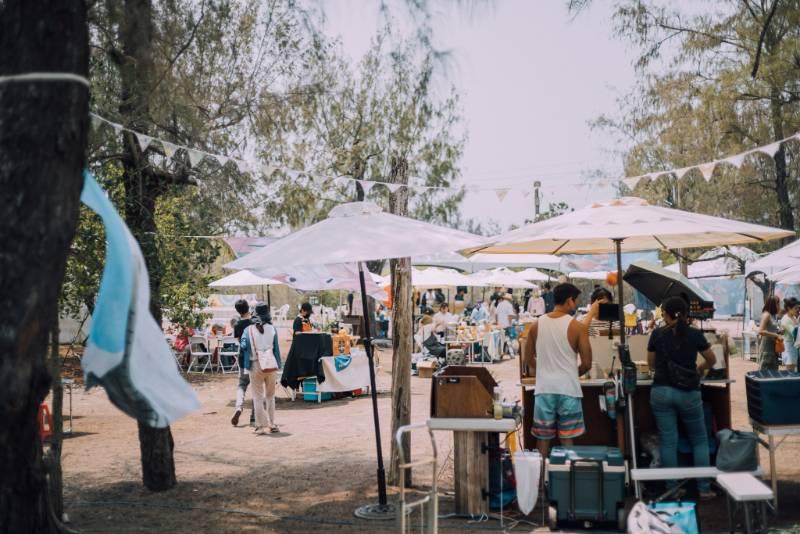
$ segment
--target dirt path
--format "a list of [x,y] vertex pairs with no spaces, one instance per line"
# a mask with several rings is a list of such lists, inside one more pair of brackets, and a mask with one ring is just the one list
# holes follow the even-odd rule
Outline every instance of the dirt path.
[[[238,429],[229,425],[237,381],[233,376],[192,379],[203,405],[200,411],[173,425],[178,486],[170,491],[154,495],[141,488],[136,424],[110,405],[103,390],[75,390],[73,402],[75,434],[65,441],[63,460],[67,509],[73,526],[84,532],[312,532],[391,532],[394,526],[355,519],[352,512],[357,506],[376,501],[375,469],[376,463],[370,399],[366,397],[322,403],[289,402],[280,388],[277,415],[281,434],[256,437],[246,423],[247,411]],[[788,481],[798,479],[800,438],[789,438],[778,452],[786,524],[800,519],[800,490]],[[736,428],[747,428],[743,373],[755,365],[737,360],[732,367],[738,381],[734,388],[733,412]],[[440,456],[440,488],[452,491],[452,449],[451,434],[444,432],[435,434]],[[490,366],[509,399],[518,398],[518,362],[514,359]],[[412,421],[427,419],[430,381],[412,377]],[[500,522],[469,523],[463,519],[443,520],[443,530],[466,531],[497,531]],[[390,416],[389,396],[383,393],[379,400],[385,461],[388,467]],[[723,526],[724,500],[704,508],[702,515],[714,528]],[[390,353],[383,351],[378,376],[379,391],[388,391],[390,384]],[[443,514],[452,510],[452,499],[446,495],[440,501]],[[430,484],[431,473],[420,473],[414,483]],[[415,454],[426,450],[423,439],[413,441]],[[531,531],[533,526],[524,523],[517,531]]]

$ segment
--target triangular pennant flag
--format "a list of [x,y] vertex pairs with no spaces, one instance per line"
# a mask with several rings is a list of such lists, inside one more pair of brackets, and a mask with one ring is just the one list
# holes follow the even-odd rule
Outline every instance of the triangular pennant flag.
[[686,173],[690,171],[693,167],[686,167],[678,169],[677,169],[673,171],[678,179],[684,178],[682,177],[686,175]]
[[276,167],[269,165],[264,164],[261,168],[263,174],[268,177],[272,175],[275,171]]
[[[111,122],[112,128],[113,128],[116,135],[120,135],[124,129],[120,124],[112,123]],[[143,151],[146,149],[142,149]],[[150,136],[145,136],[148,137]]]
[[103,120],[98,117],[99,116],[93,115],[91,117],[91,124],[93,129],[96,130],[100,128],[103,124]]
[[495,193],[497,197],[500,202],[503,202],[510,190],[509,188],[502,188],[504,189],[499,189],[495,190]]
[[727,158],[723,160],[723,161],[732,165],[736,167],[736,168],[740,168],[743,163],[744,159],[750,152],[744,152]]
[[318,175],[314,174],[316,175],[311,175],[312,182],[318,187],[322,187],[327,182],[328,178],[327,176],[322,175]]
[[162,146],[166,157],[171,159],[174,155],[178,148],[175,144],[165,141],[161,141]]
[[636,176],[634,177],[626,178],[622,180],[623,183],[632,190],[635,189],[636,186],[642,178],[642,176]]
[[756,150],[761,152],[771,157],[774,157],[776,153],[777,153],[781,146],[781,142],[780,141],[758,148],[754,150]]
[[389,191],[389,192],[393,194],[397,192],[400,188],[405,186],[403,184],[395,183],[385,183],[383,184]]
[[369,192],[374,186],[376,182],[368,180],[357,180],[358,182],[361,186],[365,194],[369,193]]
[[249,173],[251,169],[251,167],[248,161],[244,160],[236,160],[235,162],[240,173]]
[[192,168],[196,167],[204,158],[204,154],[200,151],[189,149],[188,152],[188,157]]
[[701,172],[704,179],[708,182],[711,180],[714,170],[718,162],[714,161],[713,162],[709,162],[702,164],[697,167]]
[[229,160],[230,159],[226,156],[222,155],[216,155],[215,157],[221,167],[225,166]]
[[[145,152],[153,140],[151,136],[139,133],[134,133],[139,143],[142,152]],[[114,125],[115,132],[118,125]]]

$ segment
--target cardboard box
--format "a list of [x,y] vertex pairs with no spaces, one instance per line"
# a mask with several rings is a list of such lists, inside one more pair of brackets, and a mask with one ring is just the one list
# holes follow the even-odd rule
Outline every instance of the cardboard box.
[[421,378],[432,378],[433,374],[438,370],[438,362],[434,361],[423,361],[417,363],[418,376]]

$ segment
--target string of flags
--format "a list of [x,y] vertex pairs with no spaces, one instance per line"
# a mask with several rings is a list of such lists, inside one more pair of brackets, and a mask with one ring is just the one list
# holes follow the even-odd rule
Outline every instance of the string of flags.
[[[253,160],[212,153],[174,143],[133,130],[94,113],[90,113],[95,130],[105,125],[112,128],[116,135],[127,132],[133,135],[143,152],[151,146],[160,145],[165,156],[171,160],[178,152],[184,152],[191,166],[195,167],[205,160],[216,161],[222,168],[229,163],[234,164],[240,172],[253,174],[259,172],[267,176],[279,171],[294,179],[298,179],[305,176],[318,187],[322,187],[330,181],[343,185],[358,183],[366,194],[376,186],[382,186],[391,193],[395,193],[402,187],[421,192],[433,191],[459,193],[463,187],[448,187],[417,185],[407,185],[370,180],[358,179],[348,176],[333,176],[261,163]],[[533,191],[532,183],[513,186],[502,186],[464,185],[463,189],[470,192],[493,191],[499,201],[503,202],[510,192],[514,191],[524,198],[528,198]],[[571,184],[576,187],[610,186],[617,181],[606,180],[587,183]]]
[[660,177],[672,174],[678,179],[682,178],[693,170],[699,171],[706,182],[710,181],[717,166],[724,163],[731,165],[738,169],[742,166],[746,157],[754,154],[761,153],[773,159],[784,143],[791,140],[796,140],[800,141],[800,131],[790,136],[774,142],[723,158],[694,165],[666,171],[646,173],[642,175],[624,178],[620,181],[633,190],[639,182],[645,179],[654,180]]

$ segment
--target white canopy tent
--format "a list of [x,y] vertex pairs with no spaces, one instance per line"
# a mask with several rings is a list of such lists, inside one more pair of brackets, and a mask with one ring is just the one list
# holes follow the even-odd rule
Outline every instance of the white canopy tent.
[[358,262],[363,312],[366,334],[364,345],[368,360],[377,457],[377,479],[379,495],[379,505],[362,508],[361,514],[393,516],[392,507],[387,504],[387,499],[373,355],[363,262],[391,258],[413,257],[441,252],[451,252],[481,245],[485,240],[478,236],[408,218],[385,213],[375,204],[368,202],[355,202],[336,206],[330,213],[328,218],[298,231],[230,263],[226,267],[234,269],[249,269],[261,274],[270,269],[288,270],[296,266],[341,264]]
[[599,280],[605,281],[608,275],[608,271],[583,272],[579,271],[575,271],[568,274],[567,276],[572,279]]
[[798,260],[798,264],[778,272],[769,277],[777,283],[782,284],[800,284],[800,260]]
[[545,282],[549,281],[553,278],[535,268],[531,267],[517,272],[516,271],[516,275],[524,280],[534,282],[538,281]]
[[247,270],[241,270],[233,273],[215,281],[210,283],[208,287],[219,288],[259,286],[281,285],[284,282],[274,279],[260,276]]
[[432,268],[420,269],[412,267],[412,286],[420,289],[439,288],[465,286],[474,286],[477,282],[472,278],[452,269]]

